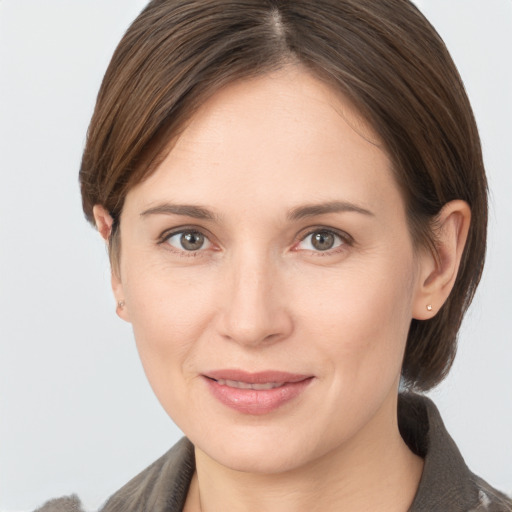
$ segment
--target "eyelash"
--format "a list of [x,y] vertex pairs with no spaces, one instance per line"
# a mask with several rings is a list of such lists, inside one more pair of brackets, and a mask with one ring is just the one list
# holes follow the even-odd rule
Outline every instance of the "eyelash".
[[[309,228],[305,233],[298,235],[292,247],[292,251],[297,252],[301,250],[296,247],[310,236],[316,234],[333,235],[340,243],[332,249],[328,249],[324,251],[311,249],[304,249],[316,256],[327,256],[336,254],[346,249],[347,246],[352,246],[354,242],[351,236],[344,232],[331,228],[320,226]],[[161,234],[158,240],[159,245],[167,244],[168,248],[182,257],[199,257],[206,249],[202,248],[195,250],[190,250],[182,249],[172,246],[168,241],[175,236],[186,234],[193,234],[203,236],[206,242],[213,245],[213,243],[208,235],[204,233],[202,229],[194,227],[186,227],[186,226],[167,231]]]
[[174,237],[179,235],[188,234],[200,235],[200,236],[204,237],[205,241],[212,245],[211,238],[200,229],[195,227],[185,227],[176,228],[170,231],[167,231],[161,234],[158,240],[158,244],[161,245],[167,244],[168,249],[176,253],[182,257],[196,257],[200,256],[204,249],[192,250],[181,249],[173,246],[169,243],[169,240]]
[[353,245],[354,242],[351,236],[344,232],[331,228],[320,226],[316,227],[310,228],[305,233],[298,236],[297,241],[293,246],[292,250],[296,251],[301,250],[296,247],[301,243],[304,242],[310,237],[316,234],[331,235],[340,242],[335,247],[325,250],[304,249],[316,256],[330,256],[338,253]]

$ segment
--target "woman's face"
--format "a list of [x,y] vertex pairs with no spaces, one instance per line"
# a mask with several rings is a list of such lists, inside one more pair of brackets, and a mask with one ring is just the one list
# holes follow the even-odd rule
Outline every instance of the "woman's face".
[[390,161],[370,129],[360,119],[348,102],[301,69],[292,67],[270,75],[229,85],[201,107],[163,163],[149,179],[129,191],[121,218],[120,278],[113,278],[116,297],[126,302],[121,315],[133,324],[136,342],[146,374],[162,406],[201,452],[225,466],[244,471],[275,472],[297,468],[329,454],[367,443],[395,426],[396,397],[403,354],[419,285],[419,262],[409,234],[402,196],[392,175]]

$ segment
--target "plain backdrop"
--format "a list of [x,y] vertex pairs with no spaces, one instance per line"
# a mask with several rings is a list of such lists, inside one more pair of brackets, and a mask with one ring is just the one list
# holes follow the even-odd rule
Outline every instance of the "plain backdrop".
[[[100,81],[119,38],[146,2],[139,0],[0,0],[0,511],[32,510],[50,497],[77,492],[89,510],[96,510],[109,495],[169,448],[182,435],[161,408],[145,380],[136,352],[130,327],[117,318],[109,284],[109,266],[101,238],[82,218],[77,175],[87,127]],[[464,79],[480,127],[491,192],[489,256],[483,282],[461,332],[459,356],[449,377],[432,395],[441,410],[444,420],[472,470],[506,492],[512,492],[512,337],[509,321],[512,315],[512,0],[422,0],[417,3],[444,38]]]

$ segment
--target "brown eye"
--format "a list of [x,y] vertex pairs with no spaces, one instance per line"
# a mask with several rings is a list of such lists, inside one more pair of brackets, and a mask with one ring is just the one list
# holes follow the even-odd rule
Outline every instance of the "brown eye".
[[321,231],[323,232],[312,233],[311,243],[314,248],[320,251],[325,251],[331,249],[334,245],[336,240],[334,234],[326,231]]
[[300,243],[297,247],[298,249],[319,252],[325,252],[343,245],[345,241],[341,236],[334,232],[329,230],[322,229],[316,231],[310,232]]
[[173,247],[180,250],[189,251],[187,252],[197,251],[208,248],[211,245],[208,239],[201,233],[197,231],[184,231],[175,233],[167,238],[167,243]]
[[205,238],[202,234],[195,232],[188,233],[183,233],[180,238],[180,243],[184,249],[190,251],[194,251],[199,249],[203,246]]

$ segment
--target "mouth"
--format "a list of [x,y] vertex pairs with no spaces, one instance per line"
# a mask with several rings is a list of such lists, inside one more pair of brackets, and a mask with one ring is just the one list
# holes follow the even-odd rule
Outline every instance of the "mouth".
[[268,382],[270,383],[253,383],[238,381],[222,379],[214,379],[218,385],[222,385],[238,389],[242,389],[265,390],[274,389],[282,386],[287,383]]
[[220,370],[208,372],[203,376],[213,396],[224,405],[243,414],[260,415],[270,413],[298,397],[305,391],[314,378],[312,375],[294,374],[286,372],[270,371],[251,373],[239,370]]

